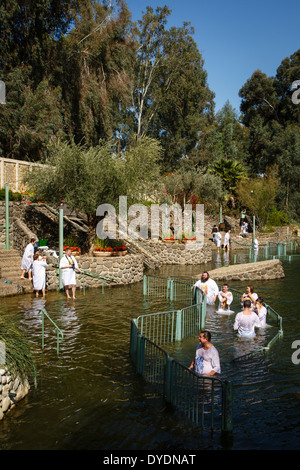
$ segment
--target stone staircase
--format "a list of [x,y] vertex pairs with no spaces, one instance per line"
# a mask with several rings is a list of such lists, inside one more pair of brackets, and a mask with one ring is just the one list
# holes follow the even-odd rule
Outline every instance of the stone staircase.
[[8,250],[4,249],[0,249],[0,297],[17,295],[27,293],[32,293],[33,291],[32,283],[28,279],[24,280],[20,279],[21,273],[21,262],[22,258],[17,250],[12,249]]

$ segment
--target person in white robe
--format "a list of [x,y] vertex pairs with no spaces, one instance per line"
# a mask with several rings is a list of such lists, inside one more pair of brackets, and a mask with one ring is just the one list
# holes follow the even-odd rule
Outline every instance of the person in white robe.
[[218,295],[219,303],[218,312],[222,313],[231,312],[230,308],[229,308],[233,300],[233,293],[228,290],[229,288],[227,284],[223,284],[221,293],[220,291]]
[[219,230],[215,233],[215,237],[214,239],[217,247],[217,251],[218,253],[221,245],[222,237],[222,236]]
[[254,311],[258,316],[261,323],[261,327],[266,327],[267,325],[266,321],[267,315],[267,310],[263,303],[264,302],[262,297],[258,297],[256,301],[256,305],[255,306]]
[[32,268],[32,273],[33,289],[35,292],[37,297],[39,296],[39,292],[42,291],[43,298],[44,296],[45,298],[46,276],[46,269],[48,265],[46,261],[46,258],[44,257],[40,259],[39,253],[35,253]]
[[256,313],[250,310],[251,304],[250,298],[244,301],[244,310],[238,313],[235,318],[233,329],[238,331],[238,335],[245,337],[254,337],[256,333],[254,328],[262,326],[258,316]]
[[35,239],[33,237],[30,242],[26,247],[22,258],[21,266],[22,272],[21,279],[25,279],[25,274],[27,271],[28,275],[28,279],[32,281],[32,277],[31,272],[33,260]]
[[229,251],[230,247],[230,235],[231,231],[229,230],[228,230],[225,235],[224,238],[224,250],[225,250]]
[[250,299],[251,303],[251,308],[252,310],[255,306],[255,303],[258,297],[257,293],[254,292],[254,288],[251,284],[246,287],[246,291],[242,296],[240,301],[243,306],[245,300]]
[[209,277],[209,273],[205,272],[203,272],[201,278],[195,283],[193,287],[199,288],[200,290],[206,294],[207,302],[208,305],[214,305],[216,300],[219,293],[219,289],[218,286],[214,280]]
[[70,299],[69,289],[71,286],[72,292],[72,298],[75,299],[76,289],[76,271],[83,272],[79,268],[77,261],[75,257],[71,255],[71,249],[67,248],[64,255],[61,258],[59,266],[62,271],[62,280],[67,298]]
[[200,333],[199,338],[199,344],[196,350],[195,357],[191,364],[190,363],[189,369],[193,369],[197,374],[202,375],[212,376],[221,372],[220,360],[218,351],[215,347],[211,342],[211,335],[209,331],[205,330]]

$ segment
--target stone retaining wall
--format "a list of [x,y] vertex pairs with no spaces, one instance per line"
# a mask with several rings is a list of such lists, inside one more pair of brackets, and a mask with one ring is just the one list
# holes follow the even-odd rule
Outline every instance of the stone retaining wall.
[[[277,279],[285,277],[283,267],[281,261],[276,259],[258,262],[250,263],[245,264],[233,265],[212,270],[209,271],[210,277],[216,281],[227,281],[225,282],[235,281],[248,282],[256,280],[268,280]],[[195,278],[200,279],[201,273]]]
[[[125,285],[135,283],[141,281],[143,278],[143,273],[144,269],[143,264],[143,259],[141,255],[129,254],[125,254],[127,255],[104,258],[99,257],[79,256],[76,258],[80,268],[99,275],[116,278],[112,283],[114,285]],[[47,290],[59,290],[59,277],[58,268],[49,265],[46,272],[47,285],[46,286]],[[85,275],[84,278],[85,287],[102,287],[102,280]],[[80,274],[76,274],[76,286],[83,289],[83,276]],[[51,256],[51,262],[53,262],[53,258]]]
[[3,365],[0,369],[0,420],[2,420],[6,413],[12,409],[15,405],[18,402],[22,399],[28,394],[30,387],[26,378],[23,383],[19,377],[13,378],[9,371]]
[[179,242],[169,243],[158,240],[144,240],[140,243],[154,255],[159,258],[160,263],[163,265],[176,265],[180,264],[191,265],[206,263],[212,260],[212,249],[210,244],[206,243],[202,246],[198,248],[194,248],[197,246],[195,242],[191,242],[190,244],[178,243]]

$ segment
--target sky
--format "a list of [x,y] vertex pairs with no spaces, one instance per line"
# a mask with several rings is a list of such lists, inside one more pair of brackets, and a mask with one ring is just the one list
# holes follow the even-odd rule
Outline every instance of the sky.
[[259,69],[269,77],[275,76],[277,69],[283,60],[291,55],[300,48],[300,1],[286,2],[279,0],[254,0],[250,1],[236,0],[152,0],[125,0],[131,13],[133,21],[140,20],[148,5],[155,10],[157,6],[167,5],[172,12],[168,19],[167,28],[174,26],[181,27],[185,21],[190,22],[195,31],[193,37],[203,58],[209,87],[215,94],[215,111],[219,111],[228,100],[239,115],[240,104],[239,90],[252,75],[254,71]]

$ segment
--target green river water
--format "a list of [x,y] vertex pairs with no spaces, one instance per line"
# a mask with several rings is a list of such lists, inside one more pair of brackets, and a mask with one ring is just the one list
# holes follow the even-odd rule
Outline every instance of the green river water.
[[[300,435],[300,385],[299,365],[292,362],[293,342],[300,339],[299,300],[300,257],[295,256],[292,261],[283,260],[285,279],[255,283],[255,291],[283,317],[283,335],[266,354],[259,354],[245,361],[232,362],[234,355],[243,353],[245,346],[231,329],[235,315],[220,316],[209,306],[207,314],[207,326],[212,333],[212,341],[219,349],[223,377],[233,382],[234,392],[233,434],[230,442],[225,442],[219,434],[200,432],[183,418],[178,411],[170,408],[163,400],[152,393],[146,383],[136,374],[129,357],[130,321],[141,314],[168,310],[170,306],[155,298],[143,299],[142,282],[131,286],[101,289],[89,289],[85,294],[77,289],[77,301],[67,301],[63,293],[48,292],[45,301],[27,295],[1,299],[1,310],[12,317],[25,333],[32,346],[37,366],[37,390],[32,384],[30,392],[0,423],[0,450],[73,450],[77,449],[96,450],[158,450],[162,451],[216,449],[299,449]],[[214,254],[213,261],[205,266],[169,266],[151,273],[163,276],[173,275],[188,277],[233,261]],[[56,356],[56,334],[52,326],[46,322],[45,349],[41,350],[41,319],[38,311],[43,306],[64,333],[64,339],[60,346],[60,355]],[[169,346],[171,355],[186,365],[191,362],[198,341],[196,336],[178,344]],[[237,263],[248,262],[248,253],[237,253]],[[253,340],[253,348],[263,340],[262,336]],[[245,288],[247,284],[231,283],[232,287]],[[258,260],[265,258],[260,254]]]

